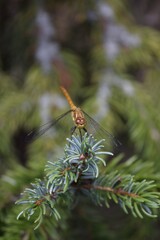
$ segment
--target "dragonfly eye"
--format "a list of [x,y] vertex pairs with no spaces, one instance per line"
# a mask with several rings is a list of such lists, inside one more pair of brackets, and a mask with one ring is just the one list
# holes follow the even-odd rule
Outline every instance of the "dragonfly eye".
[[84,118],[80,118],[80,117],[76,119],[76,124],[79,125],[84,126],[85,124],[85,119]]

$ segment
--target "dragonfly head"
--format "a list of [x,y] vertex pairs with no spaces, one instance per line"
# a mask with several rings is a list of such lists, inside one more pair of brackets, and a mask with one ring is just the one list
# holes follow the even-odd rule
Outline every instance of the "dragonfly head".
[[84,128],[86,124],[86,121],[83,113],[81,109],[80,108],[76,108],[72,113],[72,117],[75,125],[77,128]]
[[85,118],[83,117],[78,117],[75,119],[75,123],[78,128],[84,128],[86,124]]

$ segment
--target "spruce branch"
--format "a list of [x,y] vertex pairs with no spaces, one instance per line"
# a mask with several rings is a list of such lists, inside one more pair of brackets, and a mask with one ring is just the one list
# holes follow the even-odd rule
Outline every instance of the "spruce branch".
[[160,201],[159,197],[160,195],[158,192],[152,191],[156,186],[153,181],[148,181],[144,180],[140,182],[134,181],[134,177],[130,175],[123,176],[119,174],[116,170],[115,173],[108,174],[107,176],[100,177],[96,179],[93,185],[84,185],[83,187],[92,191],[91,198],[92,196],[93,201],[99,205],[102,205],[104,202],[109,208],[109,200],[113,200],[115,203],[120,205],[124,211],[128,214],[128,210],[129,208],[133,216],[143,218],[143,215],[146,215],[150,217],[158,217],[154,213],[153,209],[158,209],[160,205]]
[[57,197],[57,193],[55,193],[49,194],[45,185],[45,182],[43,182],[39,179],[37,179],[34,184],[30,184],[32,185],[32,189],[28,188],[27,187],[22,195],[22,198],[15,203],[20,204],[25,204],[28,206],[23,210],[21,211],[17,217],[17,219],[19,219],[21,215],[22,215],[28,219],[29,220],[30,219],[32,215],[38,215],[34,222],[37,223],[35,229],[39,227],[39,226],[42,222],[43,218],[43,215],[46,215],[49,209],[49,215],[51,215],[53,214],[57,220],[61,217],[60,216],[55,206],[55,202]]
[[98,141],[91,135],[86,133],[82,136],[73,135],[71,139],[67,138],[67,143],[64,149],[64,156],[53,162],[49,161],[45,167],[45,171],[46,175],[44,181],[38,180],[32,185],[32,189],[28,188],[24,191],[23,196],[16,204],[25,204],[28,206],[19,213],[18,218],[22,215],[29,220],[34,214],[35,218],[36,228],[40,225],[43,219],[44,215],[53,214],[57,220],[61,218],[58,209],[62,199],[66,205],[68,205],[73,202],[76,197],[76,192],[80,190],[87,195],[97,204],[101,206],[104,204],[108,207],[111,200],[120,205],[127,214],[129,209],[133,215],[133,216],[143,218],[143,214],[152,217],[156,217],[154,210],[159,208],[160,202],[159,193],[155,191],[156,187],[153,181],[148,181],[144,180],[140,182],[134,181],[134,177],[131,175],[124,175],[124,173],[116,171],[105,174],[100,172],[100,162],[106,167],[106,161],[103,156],[112,155],[114,154],[106,151],[102,151],[104,139]]

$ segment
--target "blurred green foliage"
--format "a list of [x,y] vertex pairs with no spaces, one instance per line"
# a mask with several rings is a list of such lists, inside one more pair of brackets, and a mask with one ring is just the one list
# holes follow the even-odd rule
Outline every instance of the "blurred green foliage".
[[[158,29],[146,25],[142,26],[137,22],[128,1],[100,1],[112,9],[115,17],[108,20],[108,24],[112,21],[118,25],[125,26],[128,32],[137,35],[140,43],[132,47],[121,43],[117,46],[119,50],[115,58],[110,61],[104,48],[105,36],[106,20],[100,13],[99,8],[94,0],[86,2],[80,1],[47,1],[43,3],[30,1],[13,1],[8,4],[3,0],[0,4],[0,36],[0,131],[0,160],[1,166],[0,205],[1,209],[0,218],[0,240],[39,239],[108,239],[113,240],[119,239],[158,240],[160,235],[159,220],[144,219],[144,220],[134,219],[130,216],[126,216],[114,206],[109,210],[93,206],[81,196],[75,208],[71,210],[61,209],[63,218],[59,224],[50,218],[45,220],[44,224],[35,232],[32,228],[31,223],[24,221],[17,221],[16,216],[20,210],[14,204],[23,190],[36,178],[42,178],[44,166],[48,160],[54,161],[61,152],[69,133],[65,130],[67,123],[62,123],[56,127],[57,131],[45,135],[33,142],[26,136],[30,131],[61,114],[69,109],[59,90],[59,85],[62,84],[68,88],[74,101],[91,115],[98,115],[101,106],[99,101],[103,98],[100,89],[106,90],[106,97],[104,103],[103,117],[99,118],[103,126],[116,135],[123,144],[119,150],[123,155],[119,162],[116,158],[111,161],[112,169],[123,169],[125,173],[135,174],[138,180],[155,180],[159,188],[160,172],[159,149],[160,135],[159,93],[160,87],[159,75],[160,53],[160,33]],[[35,55],[38,39],[38,30],[35,25],[35,18],[40,7],[50,15],[51,22],[56,33],[52,40],[59,44],[59,55],[54,58],[49,72],[44,72],[43,67],[35,61]],[[154,4],[150,11],[154,14]],[[131,1],[133,7],[137,1]]]

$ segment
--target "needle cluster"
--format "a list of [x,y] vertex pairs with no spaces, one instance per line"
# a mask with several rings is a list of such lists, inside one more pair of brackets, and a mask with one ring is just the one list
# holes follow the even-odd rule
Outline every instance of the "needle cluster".
[[110,200],[113,200],[117,205],[118,203],[127,214],[129,211],[135,216],[142,217],[146,215],[150,217],[156,217],[154,210],[158,208],[160,203],[159,194],[152,190],[156,187],[153,181],[146,181],[138,182],[134,181],[134,177],[130,175],[125,175],[117,171],[105,174],[100,171],[100,165],[106,166],[107,162],[106,159],[108,155],[113,155],[113,153],[105,151],[102,152],[104,140],[97,141],[92,135],[85,134],[83,137],[73,135],[71,139],[67,138],[67,143],[64,149],[63,157],[56,160],[58,161],[48,162],[45,168],[46,175],[43,181],[37,179],[33,185],[32,183],[32,188],[25,189],[21,199],[17,201],[17,204],[26,205],[26,207],[22,210],[18,216],[18,218],[22,215],[29,220],[33,216],[37,228],[42,222],[44,215],[54,215],[57,220],[61,218],[58,208],[62,199],[65,199],[67,205],[72,201],[76,200],[78,190],[90,197],[93,202],[101,206],[105,204],[108,208]]

